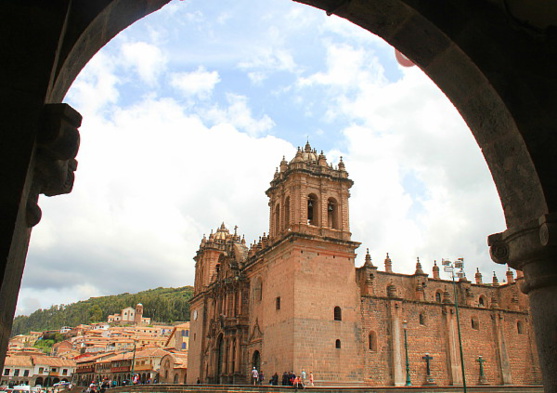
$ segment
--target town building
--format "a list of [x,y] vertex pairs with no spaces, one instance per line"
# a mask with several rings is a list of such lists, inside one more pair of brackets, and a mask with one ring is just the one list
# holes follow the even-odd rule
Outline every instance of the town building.
[[166,348],[172,348],[178,351],[187,351],[189,342],[190,322],[187,322],[176,325],[171,332],[166,342]]
[[159,382],[169,384],[185,384],[187,377],[187,352],[183,351],[184,352],[170,352],[161,359],[161,364],[159,374]]
[[11,386],[23,384],[33,386],[52,386],[56,383],[61,382],[69,382],[71,379],[76,367],[75,361],[48,356],[19,353],[21,354],[6,356],[5,363],[2,373],[0,384],[4,386]]
[[520,275],[515,279],[510,270],[505,284],[483,282],[479,272],[472,283],[462,276],[457,282],[440,279],[437,263],[432,265],[432,276],[424,272],[419,259],[414,274],[400,274],[393,271],[394,262],[386,255],[384,272],[375,267],[367,253],[363,267],[355,267],[357,243],[351,239],[348,201],[353,181],[349,178],[342,158],[336,167],[329,164],[324,154],[319,154],[307,143],[289,163],[283,158],[266,194],[269,198],[269,232],[248,248],[243,237],[229,231],[224,224],[208,237],[204,237],[196,254],[194,296],[191,300],[191,322],[187,382],[192,384],[199,380],[205,383],[245,383],[253,366],[267,375],[288,371],[312,373],[318,385],[380,386],[427,385],[463,385],[459,345],[462,341],[465,376],[469,384],[541,384],[541,378],[526,297],[519,289]]
[[141,325],[147,325],[151,323],[151,319],[143,316],[143,305],[140,303],[136,305],[135,309],[131,307],[124,308],[119,314],[115,314],[109,315],[107,319],[108,323],[118,324]]

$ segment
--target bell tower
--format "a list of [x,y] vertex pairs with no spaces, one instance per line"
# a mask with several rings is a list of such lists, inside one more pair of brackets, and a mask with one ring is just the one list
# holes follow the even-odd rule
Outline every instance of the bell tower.
[[353,181],[349,179],[342,158],[336,168],[329,164],[323,152],[319,154],[307,143],[303,149],[299,148],[294,158],[289,163],[283,158],[266,194],[269,198],[270,216],[269,230],[270,238],[275,240],[293,232],[341,240],[350,241],[349,216],[348,199],[350,195],[349,190],[353,185]]

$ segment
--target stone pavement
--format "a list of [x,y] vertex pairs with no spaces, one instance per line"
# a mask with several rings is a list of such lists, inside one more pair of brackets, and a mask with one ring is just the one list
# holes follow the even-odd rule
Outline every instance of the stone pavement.
[[[315,393],[452,393],[463,392],[463,387],[441,387],[437,386],[431,387],[367,387],[357,388],[329,387],[325,386],[302,389],[296,389],[279,386],[223,385],[140,385],[112,388],[106,393],[187,393],[191,392],[210,393],[288,393],[296,392]],[[473,386],[467,388],[467,393],[544,393],[543,386]]]

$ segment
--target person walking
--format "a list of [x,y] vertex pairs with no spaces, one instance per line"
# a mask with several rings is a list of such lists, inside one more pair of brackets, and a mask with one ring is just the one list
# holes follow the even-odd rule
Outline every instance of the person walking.
[[310,372],[309,375],[309,385],[313,387],[314,385],[314,377],[312,372]]
[[257,367],[253,367],[252,371],[251,369],[251,374],[253,385],[257,385],[259,381],[259,374],[256,368]]

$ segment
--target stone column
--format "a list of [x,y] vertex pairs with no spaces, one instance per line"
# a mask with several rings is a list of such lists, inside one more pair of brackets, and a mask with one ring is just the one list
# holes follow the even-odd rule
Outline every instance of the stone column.
[[393,301],[389,303],[391,334],[391,340],[392,356],[391,360],[392,368],[393,382],[394,386],[405,386],[405,377],[403,371],[403,357],[402,355],[404,351],[403,341],[402,322],[400,315],[401,301]]
[[461,365],[458,338],[458,329],[456,323],[455,309],[454,309],[453,305],[444,304],[443,306],[442,313],[444,317],[447,335],[446,339],[447,341],[447,347],[449,366],[450,378],[452,385],[463,385]]
[[520,227],[510,228],[503,232],[489,236],[488,242],[492,259],[497,263],[508,265],[524,272],[524,280],[521,290],[529,295],[530,311],[533,322],[541,368],[543,376],[544,388],[546,392],[557,392],[557,342],[556,326],[557,322],[557,214],[553,213],[541,216],[539,220],[528,222]]
[[498,362],[500,367],[501,377],[501,384],[506,385],[512,384],[511,370],[507,348],[503,332],[503,328],[501,325],[501,321],[503,321],[503,317],[500,312],[494,312],[492,316],[493,317],[494,331],[497,344],[497,350]]

